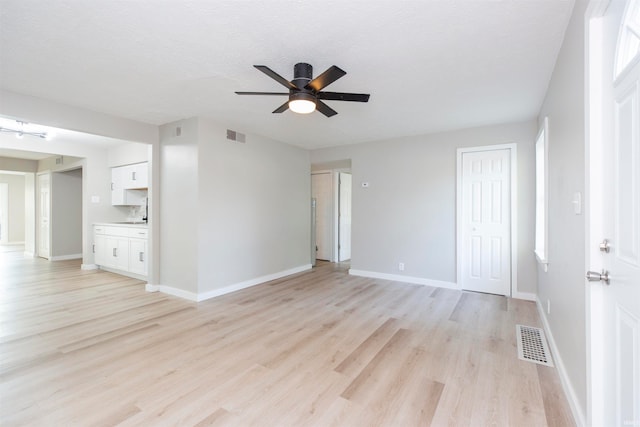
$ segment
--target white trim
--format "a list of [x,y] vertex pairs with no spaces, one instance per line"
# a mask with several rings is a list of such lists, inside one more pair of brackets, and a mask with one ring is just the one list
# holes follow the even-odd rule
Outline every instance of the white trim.
[[[585,13],[585,53],[585,85],[584,89],[585,103],[585,249],[585,267],[591,270],[599,270],[603,264],[598,249],[599,240],[602,236],[601,229],[601,209],[600,178],[603,174],[601,161],[602,155],[602,117],[603,113],[602,86],[603,79],[602,70],[602,17],[611,3],[607,0],[590,0]],[[600,346],[603,332],[603,322],[601,286],[586,286],[585,298],[586,368],[586,416],[588,425],[602,425],[604,418],[603,400],[601,393],[604,384],[602,355]]]
[[1,243],[0,246],[16,246],[23,245],[26,243],[23,241],[12,241],[5,243]]
[[[306,264],[301,266],[275,273],[251,279],[238,283],[232,285],[198,294],[197,293],[196,301],[203,301],[212,298],[230,293],[267,282],[291,275],[309,270],[312,268],[312,264]],[[160,291],[163,292],[162,285]]]
[[97,267],[102,270],[113,273],[143,281],[147,281],[147,276],[141,275],[139,274],[126,271],[99,265]]
[[96,270],[99,268],[98,265],[94,264],[83,264],[85,263],[81,264],[81,270]]
[[[534,252],[538,263],[542,264],[546,273],[548,269],[548,254],[549,238],[548,234],[549,212],[549,136],[549,121],[548,117],[544,117],[542,126],[540,128],[536,137],[535,148],[535,156],[536,162],[535,167],[536,193],[534,225]],[[542,163],[543,170],[541,171],[544,180],[543,197],[543,208],[542,219],[544,228],[542,237],[543,241],[542,247],[537,246],[540,242],[537,241],[538,231],[538,218],[537,214],[538,204],[538,190],[537,186],[539,179],[538,174],[539,170],[538,159],[538,150],[542,147]]]
[[572,386],[564,364],[552,333],[544,310],[541,301],[536,297],[536,304],[543,326],[551,350],[552,356],[555,361],[555,365],[559,375],[563,389],[568,401],[575,422],[578,427],[586,426],[586,421],[584,417],[584,413],[581,407],[574,388]]
[[534,302],[537,301],[538,297],[535,293],[521,292],[516,291],[512,296],[512,298],[517,299],[525,300]]
[[[151,285],[150,288],[158,288],[150,292],[158,291],[162,293],[182,298],[191,301],[196,302],[198,301],[198,297],[197,293],[192,292],[169,286],[165,285]],[[149,291],[149,287],[148,289],[146,284],[145,286],[145,290]]]
[[199,302],[220,296],[264,283],[294,274],[306,271],[312,268],[312,264],[306,264],[301,266],[275,273],[251,279],[228,286],[222,288],[216,289],[202,293],[196,293],[165,285],[157,285],[146,283],[145,290],[149,292],[159,292],[175,296],[195,302]]
[[22,254],[26,257],[35,258],[36,256],[35,252],[28,252],[26,251]]
[[512,296],[518,292],[517,278],[518,276],[518,237],[517,233],[518,225],[518,211],[517,206],[518,195],[517,188],[518,184],[517,173],[517,143],[508,143],[494,145],[460,148],[457,149],[456,170],[456,274],[456,280],[459,282],[462,275],[461,254],[462,240],[462,198],[462,154],[465,153],[487,151],[502,150],[506,149],[510,150],[510,212],[511,216],[510,223],[511,249],[511,281],[510,292],[508,296]]
[[51,261],[60,261],[69,260],[82,259],[83,257],[81,253],[79,254],[75,254],[56,256],[52,256],[48,259]]
[[436,287],[460,290],[460,286],[457,283],[424,278],[391,274],[369,271],[353,269],[349,269],[349,274],[351,275],[400,282]]

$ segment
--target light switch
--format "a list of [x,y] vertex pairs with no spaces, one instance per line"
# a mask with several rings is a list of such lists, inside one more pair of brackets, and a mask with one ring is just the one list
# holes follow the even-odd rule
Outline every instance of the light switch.
[[572,202],[574,206],[574,212],[577,216],[582,214],[582,202],[581,193],[579,192],[575,192],[577,193],[574,193]]

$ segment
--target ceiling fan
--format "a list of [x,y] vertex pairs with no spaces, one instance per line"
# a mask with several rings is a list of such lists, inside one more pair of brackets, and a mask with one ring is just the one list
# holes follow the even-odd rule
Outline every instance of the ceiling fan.
[[265,65],[254,65],[254,67],[261,71],[288,89],[289,93],[281,92],[234,92],[239,95],[274,95],[278,96],[287,95],[290,99],[272,112],[281,113],[289,109],[296,113],[305,114],[311,113],[316,109],[327,117],[332,117],[338,113],[321,100],[364,102],[368,102],[370,94],[365,94],[334,92],[326,92],[321,90],[348,73],[334,65],[315,78],[312,78],[313,70],[312,65],[305,63],[297,63],[294,67],[294,78],[290,82]]

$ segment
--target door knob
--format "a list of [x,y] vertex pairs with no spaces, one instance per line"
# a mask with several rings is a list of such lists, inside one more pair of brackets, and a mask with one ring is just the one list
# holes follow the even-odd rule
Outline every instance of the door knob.
[[586,274],[586,279],[591,282],[594,281],[601,281],[608,285],[610,284],[609,272],[603,269],[601,273],[596,272],[592,271],[588,271]]
[[602,243],[599,244],[599,250],[603,252],[608,253],[610,252],[610,245],[608,240],[606,239],[604,239]]

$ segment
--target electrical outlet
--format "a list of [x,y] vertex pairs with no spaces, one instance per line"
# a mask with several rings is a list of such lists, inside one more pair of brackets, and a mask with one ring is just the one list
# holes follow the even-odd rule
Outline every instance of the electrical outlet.
[[547,314],[550,314],[550,301],[548,298],[547,303]]
[[405,265],[404,263],[400,262],[398,265],[398,270],[400,271],[404,271]]

